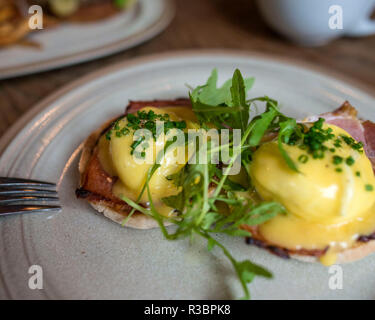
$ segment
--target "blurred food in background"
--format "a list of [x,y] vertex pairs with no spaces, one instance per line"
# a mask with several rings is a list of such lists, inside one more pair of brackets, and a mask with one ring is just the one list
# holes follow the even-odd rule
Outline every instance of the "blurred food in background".
[[0,0],[0,46],[19,45],[39,47],[38,43],[29,40],[26,36],[35,30],[29,29],[29,20],[30,16],[28,13],[29,7],[33,5],[40,5],[43,9],[43,28],[47,29],[67,21],[75,23],[95,22],[96,21],[109,18],[124,10],[128,9],[134,5],[137,0]]
[[18,1],[10,0],[0,0],[0,46],[8,45],[19,42],[27,36],[31,31],[28,25],[28,20],[22,13],[23,11]]
[[47,13],[61,19],[79,22],[86,22],[95,21],[113,16],[119,12],[132,6],[137,0],[26,0],[30,5],[37,4],[43,7]]

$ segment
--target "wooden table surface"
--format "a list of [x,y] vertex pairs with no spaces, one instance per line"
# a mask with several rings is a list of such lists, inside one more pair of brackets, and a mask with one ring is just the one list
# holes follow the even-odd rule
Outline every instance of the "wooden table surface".
[[335,41],[325,46],[317,48],[306,48],[298,47],[284,40],[268,28],[262,20],[253,1],[249,0],[176,0],[177,6],[177,14],[174,20],[165,32],[148,42],[125,52],[91,62],[33,75],[0,81],[0,136],[24,113],[40,100],[59,88],[83,75],[113,63],[149,54],[183,49],[222,48],[249,50],[261,53],[269,53],[301,61],[305,61],[330,70],[341,73],[375,90],[375,36],[354,39],[344,38]]

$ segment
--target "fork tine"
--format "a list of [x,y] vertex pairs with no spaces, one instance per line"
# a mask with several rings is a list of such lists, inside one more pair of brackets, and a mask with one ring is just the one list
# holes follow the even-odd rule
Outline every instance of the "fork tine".
[[48,188],[49,189],[56,188],[56,184],[52,183],[35,180],[29,180],[16,178],[0,177],[0,187],[18,187],[16,186],[25,187],[26,187]]
[[9,205],[19,203],[25,203],[40,202],[38,203],[45,202],[58,202],[59,198],[58,197],[44,196],[21,196],[18,195],[14,196],[0,197],[0,206],[3,205]]
[[52,191],[56,191],[56,187],[48,186],[38,186],[30,184],[21,184],[5,185],[1,185],[0,183],[0,191],[3,190],[11,190],[26,189],[30,189],[38,191],[45,191],[43,190]]
[[0,188],[0,196],[48,196],[58,196],[58,194],[56,191],[50,190],[46,190],[26,189],[9,189],[1,190]]
[[[60,212],[62,208],[58,203],[59,199],[56,189],[56,184],[52,183],[34,180],[29,180],[16,178],[0,177],[0,216],[28,213],[45,213]],[[52,205],[46,205],[49,201]]]
[[12,206],[6,206],[0,207],[0,216],[29,213],[45,213],[60,212],[62,208],[59,206],[53,206],[41,205],[37,206],[27,205],[14,205]]

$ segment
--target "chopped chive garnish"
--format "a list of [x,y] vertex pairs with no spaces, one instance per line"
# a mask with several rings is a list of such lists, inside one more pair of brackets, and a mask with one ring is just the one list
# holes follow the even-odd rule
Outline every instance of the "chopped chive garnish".
[[121,131],[122,134],[125,135],[126,135],[130,132],[128,128],[124,127]]
[[342,168],[336,168],[335,171],[338,172],[342,172]]
[[323,125],[325,120],[323,118],[319,118],[319,120],[314,123],[308,130],[307,132],[304,132],[302,144],[300,147],[302,149],[307,149],[308,153],[311,154],[314,159],[320,159],[324,158],[325,151],[329,151],[333,152],[336,150],[333,148],[329,148],[323,144],[326,142],[334,138],[335,136],[333,132],[332,128],[323,129]]
[[355,173],[357,177],[360,177],[361,175],[362,174],[358,171]]
[[366,184],[365,186],[365,190],[368,191],[373,191],[374,187],[373,189],[373,185],[369,184]]
[[362,142],[358,142],[358,143],[352,138],[348,136],[342,135],[341,136],[341,137],[346,144],[352,148],[352,149],[357,151],[361,153],[363,152],[363,144]]
[[313,158],[316,159],[320,159],[324,158],[324,151],[321,149],[317,150],[316,149],[313,153]]
[[342,147],[341,146],[341,140],[337,138],[334,143],[334,146],[338,148]]
[[352,166],[355,162],[355,161],[350,155],[346,160],[346,164],[350,166]]
[[306,155],[300,155],[298,159],[298,161],[302,163],[306,163],[308,160],[308,156]]
[[337,165],[342,163],[343,159],[342,157],[335,155],[333,158],[333,164]]
[[142,136],[141,138],[135,141],[131,144],[131,155],[133,155],[135,150],[138,146],[139,145],[145,140],[145,137]]
[[[180,129],[182,130],[187,128],[187,125],[185,121],[170,121],[170,115],[166,113],[164,114],[157,114],[151,110],[147,112],[143,110],[140,110],[135,113],[130,113],[125,116],[128,122],[122,129],[120,126],[120,119],[116,120],[111,126],[105,135],[107,140],[111,140],[112,132],[114,131],[115,136],[119,138],[128,135],[130,132],[130,130],[135,131],[144,128],[150,131],[155,141],[160,132],[156,132],[156,121],[164,121],[164,134],[167,134],[168,131],[172,129]],[[143,138],[133,142],[131,146],[131,154],[133,155],[135,149],[145,138]],[[148,149],[149,144],[145,144],[144,147]],[[140,156],[144,157],[141,152]]]

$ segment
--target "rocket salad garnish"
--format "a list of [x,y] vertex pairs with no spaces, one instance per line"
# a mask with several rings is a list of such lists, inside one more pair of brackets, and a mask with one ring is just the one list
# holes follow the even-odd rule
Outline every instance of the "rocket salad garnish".
[[[297,164],[292,160],[284,149],[284,145],[302,137],[301,127],[297,124],[295,119],[287,117],[280,112],[277,101],[266,97],[247,99],[247,91],[253,86],[254,78],[243,79],[239,70],[235,71],[232,78],[221,87],[217,89],[217,71],[214,70],[206,84],[191,90],[190,95],[193,110],[202,128],[214,127],[219,130],[227,129],[231,132],[236,129],[241,129],[241,140],[239,145],[235,145],[230,138],[229,143],[212,148],[210,141],[202,146],[196,145],[195,156],[204,153],[208,158],[207,164],[201,164],[187,163],[178,173],[168,177],[179,189],[179,194],[163,198],[163,202],[170,207],[175,208],[176,212],[174,216],[168,217],[161,215],[154,204],[149,187],[149,181],[160,165],[156,163],[149,169],[146,182],[138,200],[142,197],[143,193],[147,192],[149,200],[149,208],[145,208],[127,197],[121,198],[134,208],[131,213],[137,210],[155,219],[158,223],[162,232],[166,239],[171,240],[200,236],[207,240],[207,250],[213,250],[216,246],[220,249],[232,264],[243,289],[245,299],[250,299],[248,285],[257,276],[271,278],[272,274],[263,267],[248,260],[237,260],[224,245],[218,241],[216,235],[222,233],[231,236],[251,236],[250,232],[241,228],[242,225],[254,226],[265,222],[279,214],[286,214],[284,207],[279,202],[256,201],[237,192],[252,190],[248,168],[251,161],[253,152],[260,146],[264,137],[270,134],[276,135],[280,151],[288,166],[294,171],[298,172]],[[241,158],[241,167],[249,182],[245,185],[233,181],[229,173],[234,163]],[[214,153],[226,147],[231,155],[230,161],[220,166],[209,161],[214,155]],[[267,105],[264,112],[255,117],[250,118],[250,111],[255,102],[263,102]],[[164,225],[165,222],[171,222],[177,227],[169,231]],[[221,210],[225,206],[225,213]],[[167,142],[165,149],[169,147]]]

